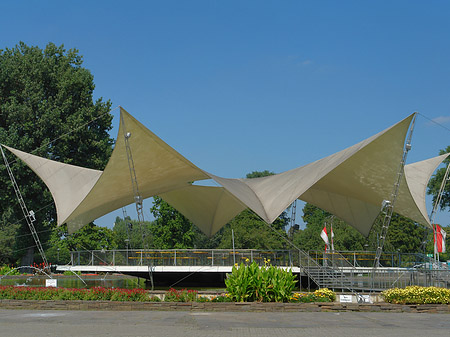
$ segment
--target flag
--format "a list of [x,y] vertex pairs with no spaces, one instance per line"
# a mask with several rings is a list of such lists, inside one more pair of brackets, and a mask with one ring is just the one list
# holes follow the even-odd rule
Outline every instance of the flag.
[[446,249],[445,242],[446,237],[446,233],[439,225],[435,225],[435,236],[434,234],[435,240],[435,249],[437,253],[445,253]]
[[329,240],[328,241],[328,236],[326,228],[326,227],[325,225],[320,235],[324,242],[325,242],[326,246],[326,250],[328,250]]
[[331,225],[331,234],[330,232],[331,236],[331,249],[333,253],[334,251],[334,234],[332,226],[332,223]]

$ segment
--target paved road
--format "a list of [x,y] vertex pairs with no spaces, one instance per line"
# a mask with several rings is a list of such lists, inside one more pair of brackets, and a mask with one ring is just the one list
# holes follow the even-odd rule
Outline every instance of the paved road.
[[145,311],[135,312],[113,311],[50,311],[28,310],[0,310],[0,336],[31,336],[35,337],[48,336],[115,336],[119,337],[132,336],[156,336],[160,337],[189,336],[201,337],[206,336],[220,337],[225,336],[273,337],[280,336],[344,336],[348,337],[355,336],[450,336],[450,315],[446,314],[373,313],[352,312],[332,313],[311,312],[301,313],[259,313],[215,312]]

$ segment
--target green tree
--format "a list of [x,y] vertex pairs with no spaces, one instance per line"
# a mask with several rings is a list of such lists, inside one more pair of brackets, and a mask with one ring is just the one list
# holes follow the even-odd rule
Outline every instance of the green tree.
[[[119,218],[121,217],[116,217],[113,229],[118,247],[120,249],[127,249],[127,245],[129,249],[139,249],[144,248],[145,245],[151,248],[151,230],[152,222],[145,221],[142,226],[142,232],[141,231],[141,226],[137,220],[131,220],[130,216],[125,219]],[[145,244],[143,244],[142,239],[142,233],[143,232],[144,236]]]
[[283,238],[287,237],[285,229],[289,221],[289,220],[284,213],[271,224],[270,226],[255,213],[251,209],[246,209],[238,215],[228,224],[224,227],[222,237],[218,248],[227,249],[232,249],[232,230],[234,235],[235,248],[246,249],[283,249],[288,248],[287,243]]
[[[83,60],[76,49],[69,49],[49,43],[44,49],[28,46],[22,42],[13,48],[0,50],[0,143],[50,159],[96,169],[103,169],[111,154],[113,142],[108,133],[111,128],[110,100],[105,102],[100,98],[94,101],[93,96],[94,86],[92,74],[82,66]],[[55,224],[56,215],[51,196],[43,183],[20,161],[7,154],[11,162],[11,166],[28,208],[35,211],[37,220],[35,225],[45,248],[48,243],[48,236]],[[33,262],[34,243],[19,206],[4,166],[0,168],[0,183],[3,187],[0,196],[0,213],[9,215],[2,218],[3,224],[20,224],[20,228],[16,231],[15,236],[19,237],[14,248],[16,254],[9,254],[7,260],[12,261],[25,256],[22,260],[23,265]]]
[[6,220],[11,216],[6,213],[12,211],[11,207],[2,215],[0,223],[0,265],[7,264],[11,263],[10,258],[13,254],[16,238],[16,233],[20,225],[14,223],[10,223]]
[[153,205],[151,211],[156,220],[151,224],[152,242],[152,247],[160,249],[172,249],[176,248],[181,249],[193,247],[195,233],[191,222],[161,198],[156,196],[153,201]]
[[271,171],[265,170],[263,171],[252,171],[252,172],[247,174],[246,177],[246,178],[250,179],[251,178],[255,178],[264,177],[268,176],[275,175],[275,173]]
[[[330,224],[333,223],[333,230],[335,235],[334,242],[335,249],[339,251],[357,251],[366,250],[375,251],[378,246],[381,227],[381,221],[376,221],[367,238],[365,237],[355,229],[336,217],[332,218],[331,214],[311,204],[307,203],[303,209],[304,214],[303,219],[306,224],[306,228],[295,233],[293,241],[298,247],[304,250],[324,250],[325,244],[319,235],[326,223],[329,236],[330,234]],[[415,253],[423,251],[422,243],[426,228],[398,214],[394,213],[391,220],[387,237],[384,246],[384,251],[390,252]]]
[[114,231],[108,228],[97,226],[92,223],[90,223],[71,235],[68,235],[66,224],[53,230],[49,241],[50,245],[46,252],[47,257],[50,263],[57,263],[61,264],[70,262],[70,252],[74,251],[109,250],[118,248]]

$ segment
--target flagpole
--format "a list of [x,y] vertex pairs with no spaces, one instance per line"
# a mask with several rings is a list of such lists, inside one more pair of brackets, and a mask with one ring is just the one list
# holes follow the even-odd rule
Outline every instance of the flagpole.
[[434,262],[436,266],[437,264],[438,257],[437,240],[437,232],[436,224],[433,224],[433,228],[434,242]]

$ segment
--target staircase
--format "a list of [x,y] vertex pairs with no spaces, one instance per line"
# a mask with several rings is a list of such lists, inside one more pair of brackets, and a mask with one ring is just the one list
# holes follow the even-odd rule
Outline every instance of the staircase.
[[[324,288],[339,289],[346,291],[354,292],[354,282],[350,279],[340,270],[332,265],[334,260],[342,263],[343,260],[339,259],[330,259],[330,266],[328,266],[328,258],[324,258],[324,265],[319,264],[316,260],[310,257],[306,252],[299,250],[300,263],[300,267],[314,283],[316,283],[319,288]],[[351,267],[351,264],[341,255],[341,256]]]

